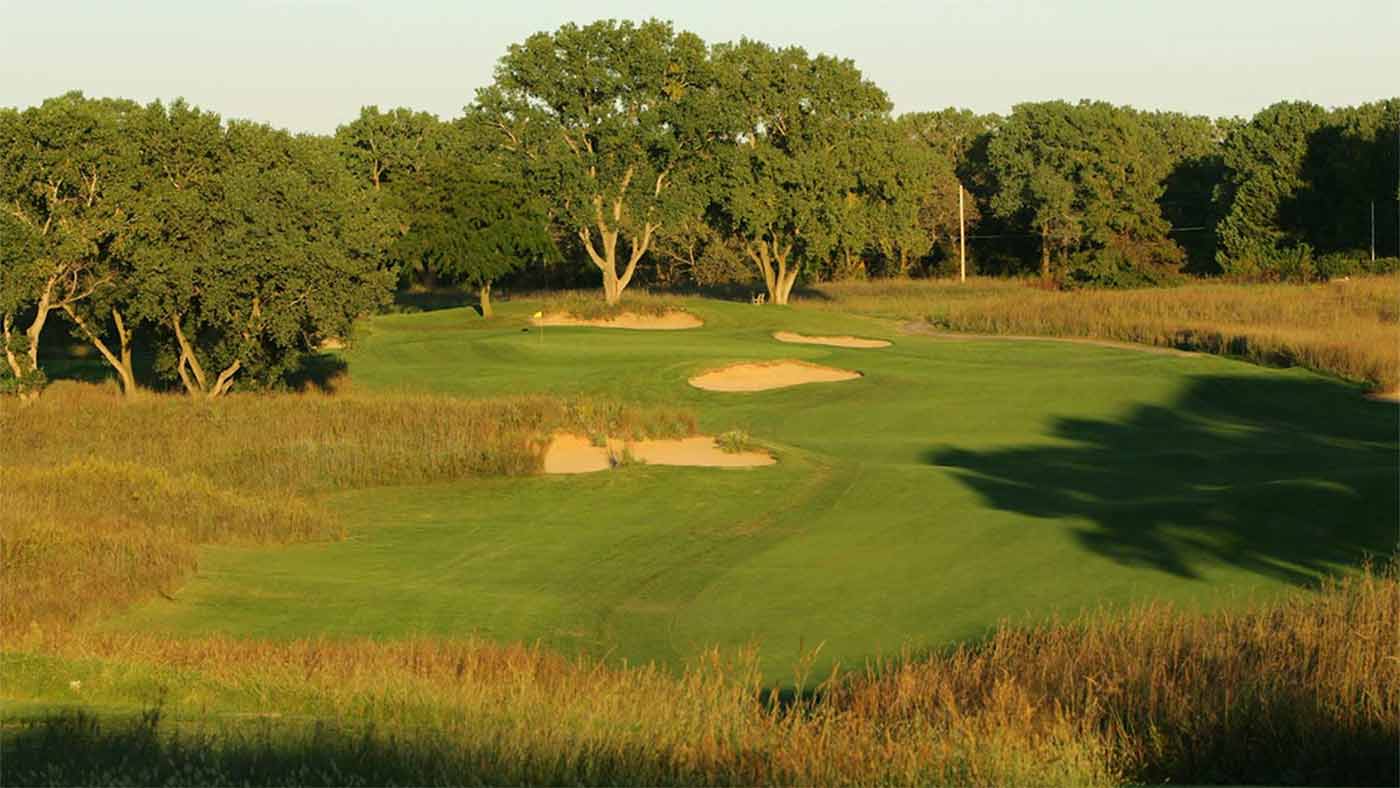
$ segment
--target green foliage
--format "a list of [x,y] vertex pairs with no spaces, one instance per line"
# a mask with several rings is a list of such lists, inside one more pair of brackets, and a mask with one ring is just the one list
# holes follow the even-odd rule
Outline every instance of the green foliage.
[[354,185],[326,142],[244,122],[222,123],[218,116],[180,102],[140,107],[130,102],[90,100],[71,93],[21,113],[0,114],[1,196],[11,207],[0,221],[4,252],[0,254],[0,296],[10,377],[34,385],[38,337],[49,314],[61,312],[118,372],[128,393],[133,389],[130,339],[135,326],[143,323],[161,344],[162,367],[193,393],[219,396],[240,380],[256,386],[276,385],[323,336],[347,336],[351,322],[387,300],[393,275],[380,264],[390,229],[375,200]]
[[52,314],[84,306],[97,290],[114,281],[113,260],[120,256],[132,228],[128,209],[134,153],[127,134],[138,105],[128,101],[86,98],[75,91],[20,112],[0,112],[0,239],[0,322],[3,326],[5,358],[11,376],[28,389],[42,380],[34,375],[42,329]]
[[840,247],[859,250],[852,238],[862,237],[866,214],[860,209],[857,178],[852,164],[889,108],[889,99],[850,62],[823,55],[812,57],[800,48],[775,49],[759,42],[746,40],[714,47],[713,59],[727,107],[723,138],[732,144],[720,148],[722,180],[716,207],[724,232],[744,241],[749,258],[757,265],[774,303],[784,303],[807,262],[822,262]]
[[715,444],[720,450],[726,453],[740,453],[752,450],[757,444],[749,433],[743,430],[732,429],[715,436]]
[[[477,104],[486,122],[496,130],[500,146],[517,157],[529,183],[549,200],[560,225],[578,240],[602,274],[606,300],[614,303],[632,279],[655,234],[696,209],[700,192],[690,186],[692,162],[715,127],[713,105],[717,100],[704,43],[696,35],[675,31],[669,23],[651,20],[638,24],[609,20],[582,26],[567,24],[552,33],[539,33],[511,47],[498,64],[495,83],[478,93]],[[619,258],[619,242],[626,247],[626,259]]]
[[399,253],[431,270],[436,280],[481,287],[529,262],[555,260],[559,254],[548,228],[549,215],[541,198],[530,192],[516,160],[488,150],[482,138],[482,124],[471,120],[439,129],[440,142],[432,154],[423,157],[410,228],[395,246]]
[[1099,266],[1121,261],[1138,270],[1175,270],[1183,260],[1182,250],[1167,236],[1169,228],[1158,203],[1164,192],[1163,182],[1171,170],[1171,154],[1138,111],[1101,102],[1055,102],[1018,104],[1010,117],[995,130],[988,144],[988,160],[998,188],[989,204],[996,214],[1041,237],[1041,276],[1052,277],[1054,261],[1085,250],[1114,249],[1113,254],[1096,258]]

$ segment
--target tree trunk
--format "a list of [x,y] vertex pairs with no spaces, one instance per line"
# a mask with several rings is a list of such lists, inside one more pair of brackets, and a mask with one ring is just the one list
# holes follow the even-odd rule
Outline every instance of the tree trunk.
[[1049,231],[1048,226],[1042,226],[1042,233],[1041,267],[1040,272],[1043,280],[1049,281],[1051,277],[1051,268],[1050,245]]
[[[41,335],[49,315],[56,307],[53,301],[53,289],[56,284],[56,276],[48,281],[36,306],[36,313],[29,327],[23,331],[26,346],[22,352],[16,353],[11,346],[14,326],[14,315],[6,313],[3,318],[3,337],[6,360],[12,374],[18,380],[24,380],[38,370],[38,352]],[[38,388],[26,388],[22,383],[19,395],[22,401],[32,401],[38,397],[39,392]]]
[[484,282],[479,289],[479,301],[482,318],[492,318],[494,314],[490,298],[491,294],[491,282]]
[[124,396],[131,397],[136,394],[137,388],[133,370],[131,346],[132,331],[128,329],[120,312],[116,307],[111,310],[119,345],[116,353],[101,339],[71,306],[65,305],[64,310],[106,361],[118,374]]
[[793,247],[791,243],[784,249],[777,240],[770,242],[764,239],[760,239],[755,242],[748,244],[745,251],[758,267],[764,279],[770,303],[785,305],[793,288],[801,266],[788,267],[788,259]]
[[180,321],[180,314],[171,315],[171,321],[180,351],[177,367],[177,372],[187,392],[192,396],[203,396],[210,399],[218,398],[230,391],[234,383],[234,377],[241,368],[241,360],[235,360],[219,374],[216,380],[211,384],[193,348],[184,335]]
[[[594,195],[593,202],[595,216],[594,221],[602,247],[601,251],[596,248],[593,239],[593,228],[581,227],[578,234],[589,257],[603,274],[604,293],[606,302],[611,305],[618,303],[623,292],[634,276],[638,263],[648,250],[657,225],[650,222],[644,222],[640,235],[630,238],[630,255],[625,269],[619,276],[617,261],[617,247],[622,225],[623,207],[622,193],[625,193],[632,178],[632,172],[630,168],[624,177],[617,197],[613,199],[610,211],[611,224],[604,210],[602,195]],[[659,178],[656,187],[659,194],[663,178]]]

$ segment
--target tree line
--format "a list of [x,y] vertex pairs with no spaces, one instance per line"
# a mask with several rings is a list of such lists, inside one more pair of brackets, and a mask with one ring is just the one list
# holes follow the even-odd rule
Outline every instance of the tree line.
[[947,274],[965,261],[980,274],[1035,274],[1064,286],[1145,286],[1203,274],[1262,280],[1303,279],[1387,269],[1400,254],[1400,98],[1329,110],[1304,102],[1281,102],[1244,121],[1146,111],[1094,101],[1025,103],[1004,117],[954,109],[893,115],[888,97],[849,60],[746,40],[716,45],[654,20],[568,25],[512,45],[498,63],[493,83],[451,121],[408,109],[367,108],[331,136],[300,135],[214,114],[180,101],[148,104],[67,94],[22,111],[0,108],[0,310],[5,356],[0,385],[27,393],[42,386],[38,347],[50,317],[58,316],[114,369],[125,391],[133,391],[132,332],[151,337],[157,372],[194,395],[218,397],[235,386],[276,386],[318,342],[348,333],[351,321],[384,305],[397,285],[457,284],[475,288],[488,317],[492,282],[549,271],[576,282],[589,270],[611,304],[638,278],[669,286],[753,285],[782,305],[800,280]]

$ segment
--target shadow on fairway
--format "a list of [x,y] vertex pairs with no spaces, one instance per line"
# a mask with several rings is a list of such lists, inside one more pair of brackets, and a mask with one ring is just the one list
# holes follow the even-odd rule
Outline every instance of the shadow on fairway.
[[1037,445],[977,451],[947,447],[929,451],[926,460],[953,473],[993,507],[1048,519],[1079,517],[1092,522],[1075,534],[1086,549],[1129,565],[1150,567],[1182,577],[1195,579],[1199,562],[1222,562],[1300,585],[1336,568],[1395,550],[1400,496],[1400,455],[1397,451],[1397,410],[1395,405],[1363,401],[1353,388],[1327,381],[1217,376],[1192,380],[1170,406],[1140,405],[1119,421],[1059,418],[1049,435],[1071,445]]

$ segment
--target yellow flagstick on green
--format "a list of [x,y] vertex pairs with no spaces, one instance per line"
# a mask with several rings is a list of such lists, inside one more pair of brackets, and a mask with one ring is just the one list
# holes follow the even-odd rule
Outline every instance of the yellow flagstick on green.
[[543,338],[543,315],[542,311],[538,311],[531,316],[538,321],[539,333],[539,340],[542,345]]

